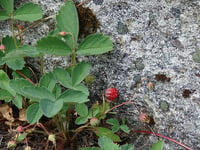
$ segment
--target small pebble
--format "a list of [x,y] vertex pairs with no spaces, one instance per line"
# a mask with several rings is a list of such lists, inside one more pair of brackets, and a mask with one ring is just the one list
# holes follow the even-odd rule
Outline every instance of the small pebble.
[[101,5],[103,2],[103,0],[93,0],[94,4],[99,5]]
[[181,14],[181,11],[177,8],[172,7],[170,10],[171,13],[174,17],[179,18]]
[[160,101],[159,106],[160,109],[164,112],[170,111],[169,110],[169,103],[165,101]]
[[143,70],[145,66],[141,61],[136,61],[135,64],[136,69],[139,70]]
[[127,25],[121,22],[118,22],[117,29],[117,31],[118,33],[123,35],[128,33],[128,29]]
[[200,50],[197,50],[194,54],[193,52],[192,58],[194,62],[199,63],[200,63]]
[[135,75],[133,79],[135,82],[137,84],[141,82],[141,77],[138,73],[137,75]]

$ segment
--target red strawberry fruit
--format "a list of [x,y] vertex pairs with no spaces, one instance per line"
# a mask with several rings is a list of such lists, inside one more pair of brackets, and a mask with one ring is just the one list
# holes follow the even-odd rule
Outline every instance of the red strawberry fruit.
[[140,113],[139,118],[140,121],[142,122],[149,123],[150,122],[150,118],[148,114],[144,113]]
[[91,126],[96,126],[101,122],[95,117],[94,117],[90,119],[90,122]]
[[117,89],[115,88],[109,87],[111,88],[106,89],[105,94],[106,99],[109,101],[113,101],[118,97],[119,93]]

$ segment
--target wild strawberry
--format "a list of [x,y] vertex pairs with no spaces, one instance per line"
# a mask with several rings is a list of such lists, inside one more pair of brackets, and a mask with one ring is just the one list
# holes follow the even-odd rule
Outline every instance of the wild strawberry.
[[4,53],[6,48],[5,45],[0,45],[0,50]]
[[59,31],[59,35],[64,36],[66,36],[67,33],[65,31],[61,31],[60,33]]
[[24,29],[23,28],[23,26],[21,25],[17,25],[17,28],[20,30]]
[[150,81],[147,85],[147,87],[149,90],[153,90],[154,88],[154,84],[151,82]]
[[16,131],[19,133],[24,131],[22,130],[24,130],[22,126],[18,126],[16,129]]
[[111,88],[111,87],[107,89],[106,88],[105,95],[106,99],[109,101],[113,101],[117,98],[119,94],[117,89],[115,88]]
[[92,126],[96,126],[100,123],[98,119],[95,117],[94,117],[90,119],[90,125]]
[[150,123],[150,119],[149,115],[145,113],[141,113],[139,116],[139,120],[142,122],[146,123]]

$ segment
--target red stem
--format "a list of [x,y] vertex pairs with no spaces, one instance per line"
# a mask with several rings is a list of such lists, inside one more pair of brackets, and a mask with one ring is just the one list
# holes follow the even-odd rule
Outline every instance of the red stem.
[[25,75],[19,71],[17,69],[16,72],[27,80],[31,83],[35,85],[36,84]]
[[44,127],[42,123],[37,123],[37,126],[43,129],[48,136],[49,134],[49,133],[45,127]]
[[26,129],[32,126],[35,126],[37,124],[30,124],[22,128],[25,129]]
[[195,150],[191,148],[175,140],[160,134],[156,133],[154,133],[150,131],[136,130],[132,130],[131,133],[146,133],[158,136],[173,142],[189,150]]
[[113,110],[114,109],[126,104],[135,103],[131,101],[127,101],[127,102],[122,103],[111,108],[104,113],[107,113]]

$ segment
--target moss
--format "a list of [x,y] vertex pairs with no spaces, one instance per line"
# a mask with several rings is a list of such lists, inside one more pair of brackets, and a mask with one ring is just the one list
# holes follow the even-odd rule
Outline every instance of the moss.
[[193,53],[192,58],[194,62],[199,63],[200,63],[200,48],[198,51],[197,49],[195,53]]
[[163,74],[158,73],[158,74],[155,75],[155,80],[163,82],[170,82],[171,79],[165,75]]
[[79,37],[82,38],[86,37],[88,35],[94,33],[96,33],[98,28],[99,28],[100,24],[96,17],[96,16],[92,11],[91,9],[87,7],[83,7],[82,5],[78,6],[77,5],[77,9],[79,20]]
[[189,98],[190,96],[191,93],[192,95],[192,91],[188,89],[184,89],[182,93],[182,96],[185,98]]

